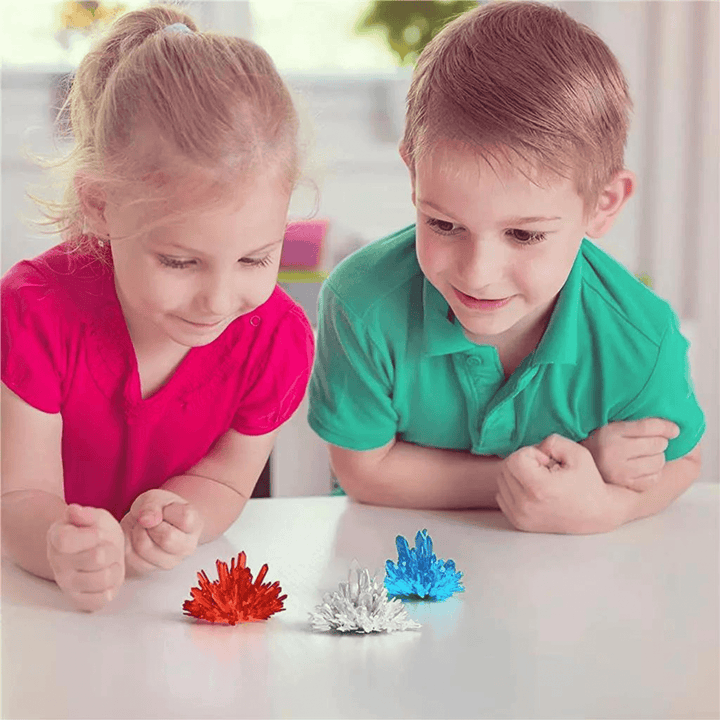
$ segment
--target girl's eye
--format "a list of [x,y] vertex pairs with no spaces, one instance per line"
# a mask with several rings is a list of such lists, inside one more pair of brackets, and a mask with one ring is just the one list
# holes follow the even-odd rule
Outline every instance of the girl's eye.
[[[185,269],[196,264],[195,260],[185,261],[177,260],[177,259],[165,256],[159,255],[158,258],[161,264],[167,267],[175,269]],[[259,259],[247,258],[242,258],[239,262],[243,265],[254,267],[266,266],[272,263],[272,257],[269,255]]]
[[159,255],[158,258],[161,264],[167,267],[177,269],[184,269],[194,264],[195,261],[181,261],[176,259],[161,255]]
[[527,231],[516,229],[512,229],[507,232],[521,245],[530,245],[541,242],[546,239],[545,233],[540,233]]
[[270,265],[272,261],[272,255],[268,255],[263,258],[258,259],[248,258],[243,258],[240,260],[241,264],[256,267],[265,266]]
[[454,223],[434,218],[428,217],[425,223],[435,232],[442,235],[448,235],[457,233],[459,229]]

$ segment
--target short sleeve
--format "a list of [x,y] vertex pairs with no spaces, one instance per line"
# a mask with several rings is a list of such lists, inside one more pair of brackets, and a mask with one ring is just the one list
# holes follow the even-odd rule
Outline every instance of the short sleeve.
[[1,322],[1,381],[13,392],[34,408],[53,414],[60,412],[62,400],[62,380],[66,354],[63,350],[62,333],[60,328],[61,312],[56,294],[52,292],[41,273],[28,264],[22,262],[9,270],[0,282]]
[[312,329],[303,311],[295,305],[286,313],[277,325],[267,346],[264,356],[255,360],[258,364],[251,389],[245,394],[231,424],[232,428],[243,435],[263,435],[275,430],[288,420],[298,408],[306,392],[312,367],[314,351],[314,338]]
[[371,337],[369,325],[358,318],[345,306],[327,282],[323,286],[319,300],[317,353],[310,383],[308,421],[313,430],[326,441],[338,446],[355,450],[369,450],[383,446],[392,440],[397,432],[399,418],[392,404],[393,368],[389,352],[378,340]]
[[655,364],[646,383],[638,395],[611,420],[635,420],[651,417],[660,417],[674,422],[681,429],[678,437],[670,440],[665,453],[666,460],[670,461],[685,456],[697,445],[705,431],[705,420],[704,415],[695,397],[688,358],[689,343],[681,333],[677,317],[673,314],[661,342]]

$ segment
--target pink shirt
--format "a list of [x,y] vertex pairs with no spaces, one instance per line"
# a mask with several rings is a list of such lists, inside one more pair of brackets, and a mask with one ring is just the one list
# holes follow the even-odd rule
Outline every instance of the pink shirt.
[[46,413],[61,413],[63,421],[62,454],[66,502],[106,508],[119,520],[139,494],[162,485],[170,477],[181,474],[199,462],[218,438],[231,428],[244,435],[261,435],[276,429],[293,414],[305,394],[313,359],[313,333],[301,308],[278,286],[265,304],[231,323],[218,339],[203,347],[192,348],[164,386],[143,401],[135,354],[115,289],[112,269],[87,256],[68,254],[60,244],[32,260],[19,262],[0,280],[2,309],[2,382],[28,404]]

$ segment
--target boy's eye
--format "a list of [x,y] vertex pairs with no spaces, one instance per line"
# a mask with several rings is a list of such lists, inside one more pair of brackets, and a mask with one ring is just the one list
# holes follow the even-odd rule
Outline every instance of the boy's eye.
[[545,233],[532,232],[518,229],[512,229],[507,232],[521,245],[529,245],[543,241],[546,237]]
[[453,234],[457,232],[459,228],[454,223],[429,217],[426,221],[426,224],[432,229],[439,234],[446,235]]

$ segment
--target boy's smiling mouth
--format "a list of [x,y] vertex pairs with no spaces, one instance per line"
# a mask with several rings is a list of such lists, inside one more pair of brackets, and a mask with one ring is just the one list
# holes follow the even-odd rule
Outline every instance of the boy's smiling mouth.
[[453,291],[461,302],[468,308],[479,310],[494,310],[503,307],[509,303],[513,296],[509,296],[504,298],[476,298],[466,294],[454,287]]

